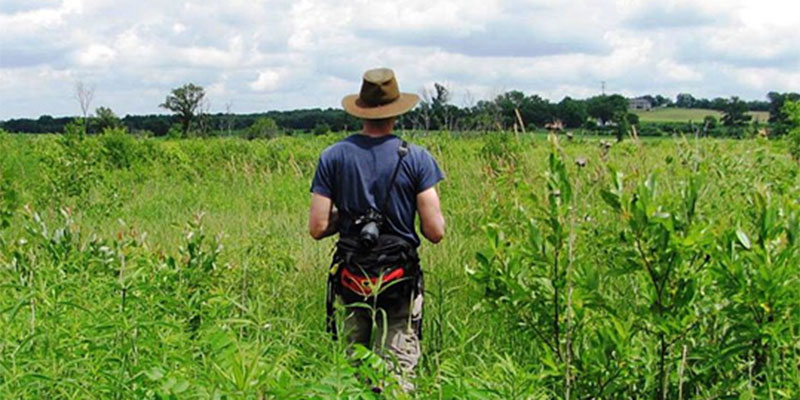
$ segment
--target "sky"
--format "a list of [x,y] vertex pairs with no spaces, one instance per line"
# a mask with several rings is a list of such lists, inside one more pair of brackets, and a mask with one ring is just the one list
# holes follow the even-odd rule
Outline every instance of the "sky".
[[95,89],[91,107],[108,106],[119,115],[165,113],[158,107],[172,88],[191,82],[206,88],[210,112],[261,112],[269,110],[339,107],[342,96],[358,91],[364,70],[376,67],[394,68],[401,91],[419,93],[439,82],[451,89],[453,105],[466,106],[512,89],[558,101],[566,96],[581,98],[599,94],[604,81],[606,92],[628,95],[661,94],[671,97],[684,92],[707,98],[737,96],[747,99],[764,99],[768,91],[800,91],[800,1],[706,0],[702,1],[586,0],[230,0],[223,2],[169,0],[0,0],[0,119],[25,117],[77,115],[82,111],[74,93],[78,81]]

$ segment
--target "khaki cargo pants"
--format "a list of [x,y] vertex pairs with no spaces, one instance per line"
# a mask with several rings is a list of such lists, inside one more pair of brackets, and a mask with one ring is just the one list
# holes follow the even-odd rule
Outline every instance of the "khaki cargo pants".
[[[380,355],[389,365],[404,391],[414,391],[414,385],[410,382],[415,376],[414,370],[421,355],[420,340],[417,334],[417,328],[421,323],[422,315],[423,297],[421,293],[416,293],[413,298],[409,296],[407,300],[399,298],[396,304],[375,310],[376,337],[371,341],[371,336],[373,324],[373,310],[360,307],[347,307],[346,316],[344,322],[344,336],[349,343],[358,343],[370,349],[370,342],[374,343],[372,348],[375,353]],[[386,315],[384,323],[383,311]]]

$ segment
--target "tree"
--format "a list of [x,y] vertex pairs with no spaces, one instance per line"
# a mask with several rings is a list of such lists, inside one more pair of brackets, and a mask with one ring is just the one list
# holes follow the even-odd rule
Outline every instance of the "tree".
[[676,98],[675,106],[681,108],[694,108],[695,106],[696,100],[691,94],[685,93],[679,93]]
[[557,119],[556,106],[552,104],[546,99],[544,99],[537,95],[533,95],[524,97],[519,107],[519,110],[525,124],[541,127],[548,123]]
[[575,100],[569,97],[565,97],[561,102],[559,102],[556,108],[556,115],[564,124],[568,128],[576,128],[584,126],[588,115],[585,102],[579,100]]
[[330,126],[326,123],[322,122],[324,123],[319,123],[314,127],[313,132],[314,135],[323,135],[329,133],[331,130]]
[[432,97],[429,89],[424,87],[420,90],[420,96],[421,100],[417,108],[414,113],[416,117],[416,128],[423,130],[427,133],[431,129],[432,109],[431,105],[432,103]]
[[84,133],[88,128],[88,113],[94,94],[94,85],[85,85],[82,81],[78,81],[75,85],[75,96],[79,102],[82,113],[83,119],[84,129]]
[[481,100],[471,109],[470,113],[472,122],[471,125],[477,129],[483,131],[487,131],[497,129],[502,129],[500,125],[502,119],[500,107],[494,102],[485,100]]
[[438,120],[440,129],[448,130],[452,130],[452,111],[448,103],[451,99],[451,92],[444,84],[434,83],[435,96],[432,99],[432,110],[435,118]]
[[782,135],[787,133],[789,129],[789,125],[785,115],[782,111],[785,103],[792,101],[800,101],[800,93],[786,93],[770,92],[767,96],[769,100],[769,118],[768,122],[773,126],[772,132],[777,135]]
[[722,121],[725,126],[743,126],[752,119],[752,116],[747,114],[748,110],[747,103],[735,96],[726,103],[723,109],[724,116],[722,117]]
[[159,105],[159,107],[167,109],[176,114],[181,124],[183,135],[187,136],[193,120],[197,111],[201,106],[206,93],[203,88],[192,83],[188,83],[178,88],[173,89],[170,94],[166,98],[164,103]]
[[92,120],[92,124],[94,129],[99,132],[103,132],[104,130],[109,129],[118,128],[122,126],[122,123],[115,113],[109,108],[100,106],[95,111],[95,116]]
[[726,107],[727,106],[728,100],[724,98],[717,97],[712,100],[709,108],[719,111],[723,111]]
[[640,120],[638,115],[634,113],[627,113],[625,117],[625,118],[630,125],[638,125]]
[[587,100],[587,111],[590,116],[600,121],[603,126],[609,121],[614,120],[615,116],[622,115],[622,119],[627,114],[628,104],[628,100],[624,97],[615,93],[614,95],[602,95],[593,97]]
[[704,117],[703,126],[703,133],[704,135],[708,135],[710,131],[712,131],[717,127],[718,121],[716,117],[712,115],[708,115]]
[[227,102],[225,105],[225,113],[224,126],[221,121],[220,128],[221,131],[226,130],[228,136],[231,136],[234,122],[235,116],[231,111],[233,106],[232,102]]
[[248,129],[247,134],[247,138],[251,140],[254,139],[271,139],[280,135],[280,130],[274,119],[266,117],[260,117]]
[[790,153],[795,159],[800,161],[800,101],[788,100],[784,102],[781,112],[786,119],[789,130],[788,132],[790,144]]
[[655,96],[655,100],[654,105],[656,107],[661,107],[663,106],[668,107],[673,105],[673,104],[672,100],[659,94]]
[[629,134],[631,129],[630,116],[636,114],[631,114],[626,111],[622,111],[620,112],[616,112],[613,117],[613,120],[616,126],[615,132],[617,141],[620,142],[624,139],[625,136]]

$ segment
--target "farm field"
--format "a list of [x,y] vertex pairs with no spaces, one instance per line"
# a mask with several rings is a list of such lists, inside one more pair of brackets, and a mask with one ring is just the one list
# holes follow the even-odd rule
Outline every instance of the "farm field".
[[[687,122],[691,121],[698,122],[702,122],[705,117],[709,115],[716,117],[718,119],[722,119],[723,113],[719,111],[708,109],[667,108],[654,108],[649,111],[636,110],[634,113],[639,116],[641,122]],[[766,123],[769,117],[769,112],[752,111],[747,113],[753,116],[753,120],[758,121],[762,123]]]
[[[800,169],[781,140],[630,140],[605,149],[596,138],[554,142],[541,135],[492,134],[463,138],[444,133],[427,135],[404,131],[401,136],[432,151],[448,178],[439,185],[448,232],[441,245],[422,244],[421,254],[426,282],[423,353],[415,394],[397,396],[423,399],[676,398],[800,398],[800,269]],[[205,398],[282,399],[395,398],[382,361],[369,350],[357,349],[349,360],[342,343],[332,341],[324,331],[324,285],[333,239],[313,242],[306,226],[310,182],[319,153],[343,135],[266,140],[214,139],[160,140],[113,133],[101,136],[4,135],[0,142],[0,399],[168,399]],[[384,381],[390,395],[376,396],[356,376]]]

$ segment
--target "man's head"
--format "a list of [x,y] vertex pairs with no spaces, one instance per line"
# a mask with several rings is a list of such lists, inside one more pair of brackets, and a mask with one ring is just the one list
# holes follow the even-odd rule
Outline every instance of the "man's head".
[[346,112],[352,115],[365,120],[365,125],[372,124],[366,120],[378,120],[383,121],[403,114],[412,109],[419,102],[419,97],[413,93],[400,93],[394,73],[390,68],[377,68],[365,72],[360,92],[356,94],[345,96],[342,101],[342,105]]

